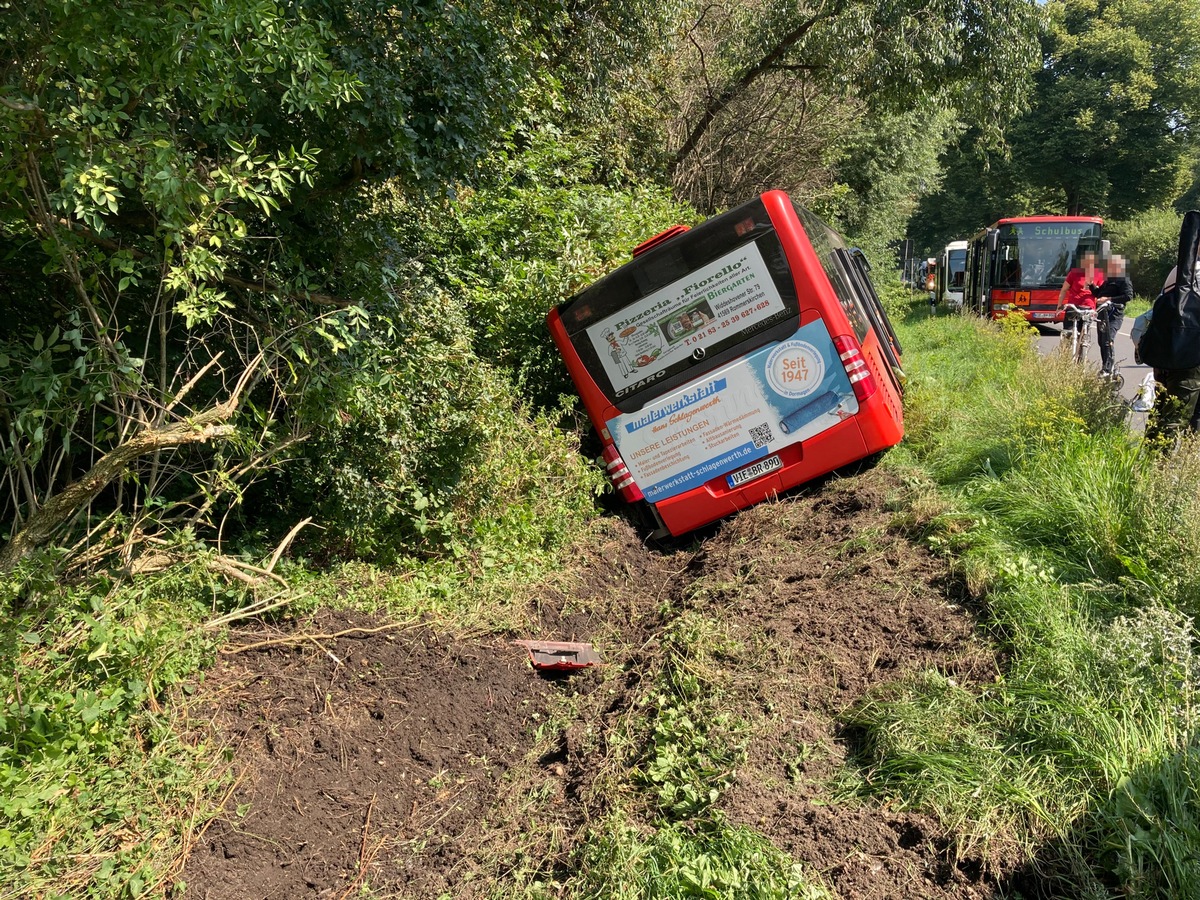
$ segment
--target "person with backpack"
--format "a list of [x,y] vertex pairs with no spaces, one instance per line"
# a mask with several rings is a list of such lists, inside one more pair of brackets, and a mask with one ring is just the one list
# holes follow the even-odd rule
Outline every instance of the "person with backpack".
[[1162,389],[1147,424],[1147,439],[1170,439],[1185,429],[1200,430],[1200,297],[1200,275],[1197,271],[1197,251],[1200,244],[1200,211],[1190,210],[1183,218],[1176,266],[1153,305],[1150,318],[1137,345],[1138,354],[1144,363],[1153,368],[1155,380]]

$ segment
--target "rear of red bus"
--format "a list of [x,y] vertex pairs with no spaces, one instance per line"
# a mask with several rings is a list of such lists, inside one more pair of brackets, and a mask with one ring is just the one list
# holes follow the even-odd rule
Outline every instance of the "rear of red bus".
[[903,432],[900,346],[866,274],[865,260],[834,232],[781,192],[772,192],[690,229],[678,226],[640,245],[633,259],[551,311],[546,322],[604,447],[603,456],[616,491],[629,503],[646,504],[661,534],[681,535],[900,442]]
[[1062,285],[1069,270],[1080,265],[1083,254],[1090,253],[1099,256],[1107,253],[1107,245],[1102,238],[1103,221],[1097,217],[1079,216],[1030,216],[1003,219],[979,234],[972,241],[971,252],[979,255],[979,262],[975,267],[982,310],[992,318],[1021,313],[1029,322],[1040,323],[1062,322],[1064,314],[1057,306]]

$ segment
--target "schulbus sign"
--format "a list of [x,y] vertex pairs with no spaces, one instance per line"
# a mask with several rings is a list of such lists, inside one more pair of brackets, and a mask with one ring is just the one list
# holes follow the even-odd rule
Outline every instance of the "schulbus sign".
[[691,489],[720,475],[734,473],[733,484],[740,483],[735,471],[763,459],[763,473],[779,466],[779,460],[770,458],[779,449],[806,439],[859,412],[858,402],[823,321],[817,320],[799,329],[790,340],[768,346],[652,402],[637,412],[615,416],[606,423],[620,454],[649,502],[656,502]]
[[587,334],[617,394],[704,348],[722,341],[786,309],[758,247],[751,242],[651,294],[587,328]]
[[1076,238],[1093,235],[1097,229],[1097,224],[1090,222],[1080,223],[1053,223],[1049,224],[1033,223],[1015,223],[1006,226],[1005,236],[1032,238]]

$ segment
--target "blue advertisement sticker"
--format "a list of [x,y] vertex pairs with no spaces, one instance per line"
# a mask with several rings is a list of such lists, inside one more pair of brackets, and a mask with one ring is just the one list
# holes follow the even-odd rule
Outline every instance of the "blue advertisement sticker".
[[792,444],[818,434],[857,412],[858,404],[841,360],[822,320],[805,325],[786,341],[773,343],[649,403],[639,411],[614,417],[606,423],[619,452],[648,500],[655,502],[684,492],[750,464]]

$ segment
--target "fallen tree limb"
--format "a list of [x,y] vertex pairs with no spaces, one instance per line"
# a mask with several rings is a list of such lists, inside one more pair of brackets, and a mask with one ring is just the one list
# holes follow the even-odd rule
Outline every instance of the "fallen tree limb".
[[143,430],[105,454],[80,478],[65,487],[29,515],[24,525],[0,551],[0,573],[9,573],[31,553],[46,542],[81,509],[97,497],[106,487],[123,474],[136,459],[156,450],[209,442],[233,434],[235,428],[227,422],[237,410],[239,395],[236,391],[233,397],[185,420],[163,427]]
[[229,655],[272,647],[326,640],[331,640],[352,635],[371,635],[388,631],[414,629],[422,627],[422,623],[392,623],[387,625],[371,628],[356,627],[334,633],[312,634],[301,634],[231,647],[223,648],[220,652],[225,655]]

